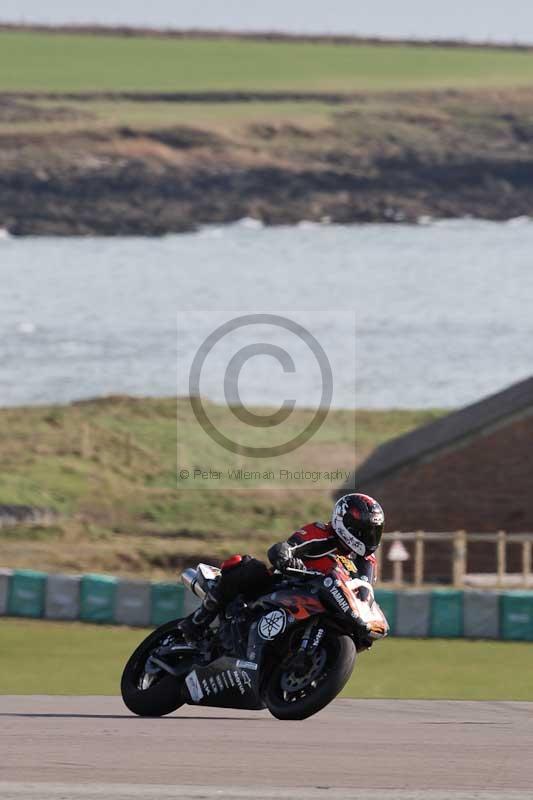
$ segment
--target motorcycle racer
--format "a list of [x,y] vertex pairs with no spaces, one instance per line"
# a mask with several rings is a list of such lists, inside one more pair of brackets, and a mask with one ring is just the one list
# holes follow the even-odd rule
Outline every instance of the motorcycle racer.
[[[384,526],[384,513],[378,502],[370,496],[358,492],[342,496],[335,504],[330,521],[326,524],[319,522],[308,524],[299,529],[287,540],[273,545],[268,551],[268,557],[273,567],[281,573],[288,569],[320,571],[327,575],[338,562],[353,576],[373,584],[377,576],[375,552],[379,546]],[[251,599],[270,589],[277,579],[263,562],[248,556],[234,556],[222,564],[221,573],[197,610],[180,622],[179,627],[186,641],[192,644],[201,639],[207,628],[226,604],[240,593],[246,599]],[[375,629],[373,633],[380,635],[383,631]]]
[[344,557],[344,566],[358,577],[371,583],[375,583],[377,577],[375,551],[380,544],[384,523],[384,514],[380,505],[372,498],[363,494],[356,493],[343,496],[337,502],[333,510],[331,521],[327,524],[316,522],[304,526],[293,534],[286,542],[282,542],[271,547],[268,552],[268,556],[273,566],[281,571],[286,568],[307,569],[319,570],[327,574],[333,567],[338,556]]

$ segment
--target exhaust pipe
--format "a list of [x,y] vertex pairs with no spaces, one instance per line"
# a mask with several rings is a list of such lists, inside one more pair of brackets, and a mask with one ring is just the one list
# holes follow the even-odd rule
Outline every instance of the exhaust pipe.
[[198,573],[196,569],[192,568],[188,568],[181,574],[181,581],[187,589],[199,598],[203,600],[205,596],[205,592],[198,582]]

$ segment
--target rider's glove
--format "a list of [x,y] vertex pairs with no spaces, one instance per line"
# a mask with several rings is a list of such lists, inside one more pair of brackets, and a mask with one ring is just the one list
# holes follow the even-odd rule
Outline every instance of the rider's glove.
[[307,570],[304,563],[301,559],[297,558],[291,558],[289,562],[286,566],[285,568],[289,568],[303,571]]
[[300,559],[293,557],[291,546],[286,542],[282,542],[271,547],[268,552],[268,557],[274,568],[282,571],[289,568],[296,569],[305,570],[305,565]]
[[368,640],[369,643],[373,640],[382,638],[386,636],[388,632],[388,627],[383,622],[375,620],[366,623],[362,618],[357,618],[355,622],[358,629],[358,634],[362,641]]
[[382,638],[387,635],[388,629],[385,623],[379,620],[375,620],[367,623],[367,628],[369,635],[370,639]]

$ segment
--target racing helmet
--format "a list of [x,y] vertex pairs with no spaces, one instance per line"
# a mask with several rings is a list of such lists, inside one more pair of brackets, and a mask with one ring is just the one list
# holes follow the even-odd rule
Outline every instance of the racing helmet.
[[353,554],[361,556],[372,554],[380,544],[384,526],[384,513],[379,503],[368,495],[357,493],[352,493],[343,496],[336,503],[333,509],[331,523],[334,530],[343,545]]

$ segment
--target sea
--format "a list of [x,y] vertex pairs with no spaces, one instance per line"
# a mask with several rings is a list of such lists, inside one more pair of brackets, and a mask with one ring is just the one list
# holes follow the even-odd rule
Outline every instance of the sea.
[[171,396],[198,392],[215,402],[242,402],[248,405],[281,406],[288,398],[300,408],[326,402],[340,408],[457,408],[533,374],[533,221],[523,218],[501,223],[469,219],[406,224],[342,226],[304,222],[292,227],[265,227],[250,218],[224,227],[207,227],[194,233],[153,238],[16,238],[0,235],[0,406],[58,403],[104,395]]

